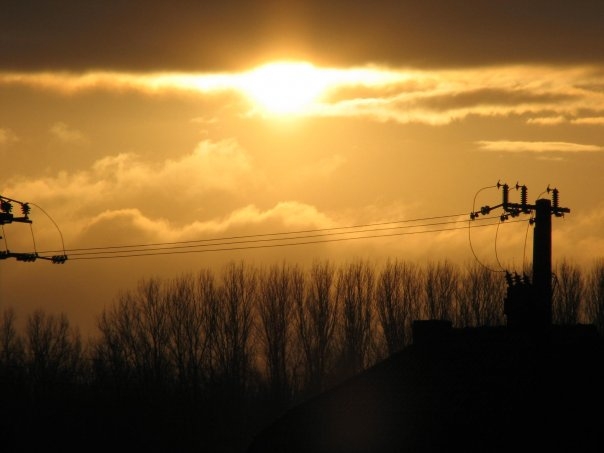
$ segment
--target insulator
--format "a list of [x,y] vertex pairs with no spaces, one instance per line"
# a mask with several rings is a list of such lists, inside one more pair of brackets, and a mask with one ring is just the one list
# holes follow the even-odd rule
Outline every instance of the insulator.
[[65,255],[56,255],[51,258],[52,263],[57,264],[64,264],[67,259],[67,256]]
[[7,213],[11,213],[12,211],[12,205],[10,202],[3,200],[0,203],[0,208],[3,212]]
[[559,206],[559,192],[557,189],[553,189],[552,196],[552,202],[554,210],[558,210]]
[[524,210],[527,204],[527,188],[524,184],[522,187],[521,185],[521,203],[523,207]]
[[37,255],[34,253],[20,253],[15,256],[15,257],[17,261],[28,262],[33,262],[37,259]]
[[31,209],[28,203],[22,203],[21,206],[21,210],[24,216],[27,217],[29,214],[31,210]]
[[506,282],[508,286],[509,287],[513,286],[513,281],[512,276],[507,270],[505,276]]
[[503,190],[503,209],[506,211],[509,200],[509,187],[506,183],[502,186]]
[[488,215],[490,213],[491,209],[489,206],[485,206],[481,208],[480,213],[483,215]]

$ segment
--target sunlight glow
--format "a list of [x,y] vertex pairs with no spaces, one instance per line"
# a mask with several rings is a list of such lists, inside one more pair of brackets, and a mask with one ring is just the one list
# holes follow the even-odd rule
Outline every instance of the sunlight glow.
[[242,79],[241,88],[264,113],[276,115],[285,115],[302,114],[317,100],[327,87],[328,80],[321,71],[315,68],[312,64],[303,62],[274,62],[259,67],[243,75]]

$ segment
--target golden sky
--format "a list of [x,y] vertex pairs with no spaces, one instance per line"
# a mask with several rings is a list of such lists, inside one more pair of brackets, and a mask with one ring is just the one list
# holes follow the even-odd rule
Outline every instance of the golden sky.
[[[338,261],[355,258],[472,261],[466,219],[474,206],[499,204],[502,193],[495,188],[477,191],[500,182],[527,184],[530,203],[542,195],[548,185],[559,188],[561,204],[572,212],[553,222],[554,260],[565,258],[585,265],[604,255],[604,191],[601,174],[604,164],[604,5],[600,2],[465,2],[461,5],[443,1],[416,2],[395,1],[359,2],[75,2],[8,1],[0,17],[0,195],[32,204],[33,235],[28,224],[5,224],[0,250],[59,253],[63,242],[70,258],[67,263],[0,261],[0,310],[12,305],[21,314],[40,307],[50,312],[64,312],[86,329],[94,324],[94,317],[123,290],[150,276],[168,277],[241,259],[261,264],[283,259],[306,264],[317,258]],[[472,244],[481,261],[492,264],[496,258],[509,270],[518,270],[530,255],[531,231],[525,220],[472,230]],[[143,257],[103,258],[143,248],[160,243],[168,254]],[[271,247],[268,234],[293,232],[300,245]],[[217,238],[214,252],[201,252],[200,241]],[[347,240],[349,231],[375,238]]]

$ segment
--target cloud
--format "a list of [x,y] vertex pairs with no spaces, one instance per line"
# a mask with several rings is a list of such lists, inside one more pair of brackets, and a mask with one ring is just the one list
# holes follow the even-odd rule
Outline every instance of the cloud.
[[6,145],[12,143],[13,143],[19,140],[16,134],[11,130],[7,128],[0,128],[0,146],[2,145]]
[[554,126],[560,125],[568,122],[568,119],[563,116],[553,116],[551,117],[539,117],[531,118],[527,119],[527,124],[531,125]]
[[599,203],[581,211],[581,213],[572,211],[560,221],[557,221],[552,231],[557,257],[573,257],[584,265],[589,265],[593,264],[593,259],[604,258],[604,240],[601,235],[602,227],[604,220],[604,205]]
[[341,167],[347,162],[347,158],[339,154],[335,154],[333,155],[323,157],[309,165],[299,168],[299,176],[305,181],[316,178],[325,178],[330,177]]
[[215,142],[203,141],[190,153],[160,162],[148,162],[136,154],[124,153],[105,157],[96,161],[89,169],[73,172],[62,171],[55,175],[36,178],[17,176],[5,182],[4,186],[0,187],[1,193],[12,194],[19,199],[38,204],[53,216],[69,236],[74,237],[88,224],[89,220],[103,212],[121,212],[122,221],[126,212],[132,217],[131,209],[136,208],[151,218],[170,218],[176,223],[185,223],[194,218],[221,215],[246,198],[245,194],[256,193],[255,189],[262,177],[254,168],[246,151],[234,139]]
[[235,8],[231,2],[166,2],[151,0],[142,9],[139,2],[118,3],[110,2],[83,3],[75,0],[64,0],[60,6],[49,0],[22,0],[12,4],[0,17],[0,30],[4,31],[0,45],[0,60],[5,68],[29,70],[48,68],[64,70],[83,70],[91,68],[107,68],[136,71],[164,69],[189,70],[223,70],[277,58],[312,58],[323,63],[355,65],[373,62],[395,65],[431,67],[452,67],[535,62],[565,63],[599,62],[604,51],[604,42],[601,21],[604,7],[599,0],[583,0],[579,2],[523,1],[489,2],[469,0],[462,3],[439,0],[425,2],[376,0],[367,15],[366,4],[337,1],[276,2],[238,1]]
[[304,240],[306,237],[295,231],[330,227],[334,225],[333,220],[313,206],[295,201],[282,201],[267,209],[263,210],[252,204],[234,210],[224,217],[217,217],[203,221],[195,221],[185,224],[167,219],[148,216],[136,208],[103,211],[87,220],[83,225],[77,239],[77,243],[97,246],[102,245],[120,246],[134,244],[148,244],[184,241],[193,243],[189,246],[180,247],[176,244],[168,248],[181,249],[209,246],[217,247],[221,246],[236,247],[279,243]]
[[[325,86],[325,92],[302,114],[312,117],[360,117],[378,121],[443,125],[473,116],[484,117],[524,117],[528,125],[553,125],[565,121],[575,125],[600,124],[601,108],[604,102],[604,92],[591,89],[601,75],[597,65],[568,68],[532,65],[446,70],[416,70],[370,65],[343,69],[313,67],[312,72]],[[165,94],[203,97],[216,95],[229,96],[231,109],[239,109],[240,116],[252,116],[261,113],[250,104],[245,89],[254,71],[243,71],[230,73],[131,73],[109,72],[65,73],[0,73],[0,85],[20,85],[76,95],[89,90],[130,91],[152,95]]]
[[62,122],[57,122],[51,126],[50,131],[53,136],[59,140],[65,143],[76,145],[82,145],[88,143],[88,140],[85,135],[81,132],[73,128]]
[[591,117],[577,118],[570,121],[574,124],[585,125],[592,125],[599,126],[604,125],[604,116],[600,116],[602,117]]
[[535,153],[557,152],[566,153],[595,152],[604,151],[604,147],[599,146],[565,142],[533,141],[511,141],[502,140],[498,141],[477,141],[476,143],[481,150],[488,151],[519,153],[526,153],[524,152]]

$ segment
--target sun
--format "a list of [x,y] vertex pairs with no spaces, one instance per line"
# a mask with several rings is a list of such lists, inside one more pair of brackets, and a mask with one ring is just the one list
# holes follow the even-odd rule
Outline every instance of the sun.
[[252,70],[244,75],[242,79],[242,89],[255,105],[261,109],[265,114],[276,115],[302,115],[310,110],[312,106],[318,99],[327,86],[327,81],[320,71],[311,64],[306,62],[293,62],[283,61],[269,63]]

